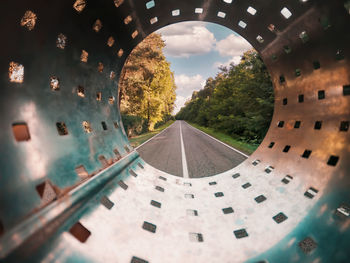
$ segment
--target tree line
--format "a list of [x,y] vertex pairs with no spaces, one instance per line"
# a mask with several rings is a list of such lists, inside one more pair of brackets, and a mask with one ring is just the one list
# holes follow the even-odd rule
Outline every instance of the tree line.
[[191,99],[185,103],[185,105],[176,115],[176,119],[185,120],[195,123],[199,125],[216,129],[230,135],[234,138],[251,143],[260,143],[264,137],[269,127],[273,112],[273,104],[274,100],[272,83],[268,71],[261,58],[254,49],[245,53],[242,57],[241,62],[237,65],[232,64],[228,67],[221,67],[219,72],[215,78],[208,78],[203,89],[193,92]]

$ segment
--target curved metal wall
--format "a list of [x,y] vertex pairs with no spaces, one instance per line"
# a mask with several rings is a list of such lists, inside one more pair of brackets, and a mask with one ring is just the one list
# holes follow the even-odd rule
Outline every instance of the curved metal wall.
[[[350,19],[347,1],[301,1],[295,0],[273,1],[220,0],[162,1],[132,0],[38,1],[2,1],[0,83],[1,89],[0,154],[0,258],[5,261],[82,262],[258,262],[349,262],[349,208],[350,204],[349,181],[350,168],[349,127],[350,77],[348,28]],[[122,66],[131,50],[147,35],[168,24],[190,20],[208,21],[223,25],[242,35],[259,51],[271,73],[275,90],[275,110],[270,129],[260,147],[247,161],[230,171],[208,178],[183,180],[161,172],[146,164],[129,145],[117,110],[118,92],[117,85]],[[246,11],[249,6],[256,10],[255,16]],[[124,19],[129,16],[133,18],[127,24]]]

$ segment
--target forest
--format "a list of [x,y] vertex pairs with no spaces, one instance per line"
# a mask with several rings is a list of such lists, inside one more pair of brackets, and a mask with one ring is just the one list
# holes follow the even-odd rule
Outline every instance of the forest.
[[188,121],[205,127],[209,127],[229,135],[235,139],[254,144],[259,144],[265,136],[271,121],[273,112],[273,104],[274,100],[272,83],[268,72],[261,58],[254,49],[245,53],[242,57],[241,62],[237,65],[232,64],[228,67],[221,67],[219,72],[215,78],[208,78],[203,89],[193,92],[191,99],[186,102],[184,107],[177,113],[176,119]]
[[159,33],[153,33],[140,43],[132,52],[129,56],[123,68],[120,79],[119,86],[119,102],[123,123],[129,137],[149,131],[173,118],[171,114],[174,108],[174,104],[176,97],[176,87],[173,73],[170,69],[170,64],[166,59],[163,53],[163,48],[166,46]]

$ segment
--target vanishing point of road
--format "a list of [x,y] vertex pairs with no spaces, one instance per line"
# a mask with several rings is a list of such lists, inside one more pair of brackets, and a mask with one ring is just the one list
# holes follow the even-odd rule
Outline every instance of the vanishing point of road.
[[176,121],[169,127],[140,146],[136,149],[144,160],[149,164],[165,172],[186,178],[196,178],[214,175],[231,169],[245,160],[248,156],[241,152],[217,140],[203,132],[195,128],[183,121]]

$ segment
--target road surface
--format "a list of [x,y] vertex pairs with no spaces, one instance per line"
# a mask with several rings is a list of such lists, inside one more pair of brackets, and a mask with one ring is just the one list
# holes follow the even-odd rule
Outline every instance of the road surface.
[[161,133],[139,147],[137,149],[141,157],[149,164],[161,170],[174,175],[189,178],[196,178],[214,175],[233,168],[245,160],[247,156],[229,147],[200,131],[183,121],[177,121]]

